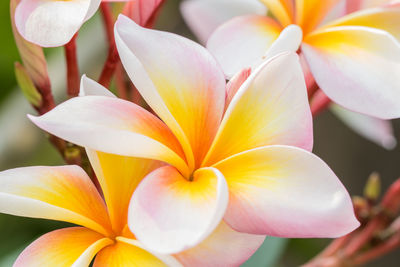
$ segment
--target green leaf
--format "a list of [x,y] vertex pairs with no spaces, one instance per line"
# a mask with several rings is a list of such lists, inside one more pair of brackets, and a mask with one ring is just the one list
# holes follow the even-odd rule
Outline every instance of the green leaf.
[[245,263],[240,266],[242,267],[274,267],[285,249],[288,242],[288,239],[273,237],[267,237],[262,245],[250,259]]

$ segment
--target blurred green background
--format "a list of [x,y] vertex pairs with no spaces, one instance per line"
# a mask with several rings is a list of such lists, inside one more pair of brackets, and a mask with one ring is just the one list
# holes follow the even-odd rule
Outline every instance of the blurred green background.
[[[52,165],[63,164],[60,157],[47,141],[44,134],[30,124],[26,118],[25,113],[35,113],[23,98],[21,93],[16,86],[13,68],[14,64],[19,58],[14,42],[11,30],[9,14],[9,1],[0,1],[0,33],[2,37],[0,44],[0,77],[1,81],[0,98],[0,170],[31,165]],[[363,139],[350,130],[333,116],[328,111],[316,118],[314,129],[315,137],[314,152],[326,161],[341,179],[352,195],[360,195],[366,179],[371,172],[377,171],[381,174],[384,189],[400,175],[400,148],[388,151]],[[11,266],[13,261],[21,250],[30,242],[45,232],[65,226],[65,223],[0,215],[0,267]],[[298,266],[317,254],[330,240],[308,239],[288,240],[269,237],[263,246],[245,266]],[[84,25],[79,38],[79,47],[80,65],[82,73],[87,73],[89,77],[97,78],[106,54],[101,21],[98,15]],[[156,25],[158,29],[174,32],[193,39],[193,36],[185,25],[179,13],[179,0],[167,0]],[[64,63],[62,49],[51,49],[46,51],[50,66],[49,71],[57,100],[62,101],[65,97]],[[372,262],[367,266],[399,266],[400,258],[398,251],[392,253],[383,259]],[[394,121],[396,137],[400,130],[399,121]]]

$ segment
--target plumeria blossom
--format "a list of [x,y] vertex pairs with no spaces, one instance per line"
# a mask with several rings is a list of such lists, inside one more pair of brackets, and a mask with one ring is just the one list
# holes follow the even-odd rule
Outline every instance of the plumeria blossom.
[[[273,42],[284,28],[292,24],[298,25],[303,33],[299,51],[304,57],[316,82],[328,97],[340,105],[357,112],[383,119],[391,119],[400,117],[400,106],[398,100],[400,96],[400,45],[399,40],[400,4],[396,3],[374,8],[360,10],[320,26],[321,22],[340,0],[319,1],[311,0],[281,0],[277,1],[267,0],[261,0],[267,7],[273,18],[267,16],[251,15],[237,17],[221,25],[209,38],[207,46],[216,57],[228,77],[232,77],[235,73],[245,67],[254,67],[259,65]],[[288,42],[294,43],[292,39],[288,38]]]
[[[147,247],[161,254],[172,254],[192,248],[201,242],[223,221],[235,230],[243,233],[287,237],[335,237],[345,235],[360,225],[354,215],[351,200],[343,185],[328,166],[310,151],[312,147],[312,122],[303,75],[296,53],[282,53],[271,57],[248,77],[241,73],[226,86],[223,73],[216,61],[205,48],[185,38],[169,33],[142,28],[126,17],[120,16],[115,25],[115,34],[117,46],[123,65],[138,90],[157,116],[130,102],[107,96],[87,96],[70,99],[43,116],[30,118],[33,122],[41,128],[57,136],[92,150],[124,156],[148,158],[167,163],[146,176],[134,191],[129,208],[128,224],[135,237]],[[98,91],[94,83],[87,91]]]
[[265,6],[258,0],[194,0],[190,1],[183,1],[181,5],[182,14],[185,20],[202,43],[205,44],[208,38],[217,27],[223,23],[237,16],[252,14],[257,14],[261,15],[266,14],[267,11]]
[[61,46],[67,44],[79,30],[81,26],[95,14],[101,2],[130,1],[128,5],[133,18],[139,23],[146,23],[152,12],[158,7],[162,0],[70,0],[20,0],[15,13],[15,24],[20,34],[27,40],[43,47],[52,47]]
[[197,246],[179,254],[171,255],[161,255],[150,250],[137,240],[127,227],[128,207],[132,193],[145,175],[164,164],[153,160],[132,158],[87,150],[88,154],[99,181],[104,196],[104,200],[86,173],[79,166],[39,167],[19,168],[0,172],[0,212],[14,215],[63,221],[79,225],[50,232],[40,237],[26,248],[18,257],[14,266],[88,266],[95,257],[93,266],[209,266],[238,266],[252,255],[264,240],[264,236],[245,234],[234,231],[224,223],[219,224],[215,231],[204,241]]
[[[181,9],[183,16],[190,27],[202,43],[206,43],[212,32],[228,20],[224,18],[230,18],[237,17],[239,13],[235,10],[248,10],[248,12],[239,14],[245,15],[249,15],[251,11],[253,15],[265,15],[266,13],[260,8],[256,10],[247,8],[252,5],[247,5],[245,1],[238,1],[234,4],[223,0],[216,1],[200,0],[187,0],[182,3]],[[390,121],[381,119],[363,114],[353,112],[336,104],[332,104],[331,111],[344,123],[358,134],[375,143],[387,149],[392,149],[397,144],[393,133],[393,128]],[[374,7],[396,1],[386,0],[355,0],[343,1],[336,5],[334,9],[329,12],[322,23],[331,21],[348,13],[367,8]],[[258,66],[263,59],[260,55],[265,51],[273,40],[269,41],[269,38],[264,38],[264,43],[260,42],[260,51],[254,50],[255,43],[250,45],[251,49],[243,48],[247,51],[243,52],[249,61],[245,64],[242,62],[231,62],[230,67],[236,70],[246,65],[253,66]],[[306,62],[303,65],[303,70],[310,84],[315,81],[311,72],[310,72]],[[286,43],[295,43],[294,38],[290,38]],[[295,44],[292,49],[296,50],[298,48]],[[237,45],[238,39],[232,45]],[[215,10],[220,11],[215,15]],[[242,38],[238,34],[236,38]],[[262,2],[258,0],[258,5]],[[257,33],[253,34],[256,38]],[[250,42],[252,37],[249,37]],[[223,59],[228,61],[228,58]]]

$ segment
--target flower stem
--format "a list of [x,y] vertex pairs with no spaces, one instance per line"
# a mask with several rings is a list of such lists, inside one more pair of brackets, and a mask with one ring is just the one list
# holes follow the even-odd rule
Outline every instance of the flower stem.
[[79,89],[80,79],[77,55],[77,50],[76,43],[77,33],[71,40],[69,43],[64,46],[65,50],[65,54],[67,67],[67,93],[69,97],[73,97],[78,96],[79,92]]
[[112,78],[119,62],[119,58],[115,43],[115,40],[113,32],[113,27],[114,21],[110,7],[108,3],[103,2],[100,6],[101,11],[103,18],[106,34],[109,46],[108,55],[102,71],[98,81],[99,83],[108,88],[110,84]]

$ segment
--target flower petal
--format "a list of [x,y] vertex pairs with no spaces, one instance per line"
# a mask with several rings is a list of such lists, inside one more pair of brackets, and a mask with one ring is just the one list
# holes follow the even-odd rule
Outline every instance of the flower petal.
[[293,0],[259,0],[266,5],[268,9],[277,19],[283,27],[285,27],[292,23],[293,23],[294,13],[294,5]]
[[109,246],[98,253],[96,257],[94,262],[93,267],[110,267],[133,266],[145,266],[164,267],[169,266],[158,258],[146,250],[136,246],[122,242],[116,242],[114,246]]
[[158,169],[149,174],[138,187],[134,193],[129,208],[128,223],[129,227],[138,240],[147,247],[159,253],[166,254],[176,253],[194,246],[202,241],[216,228],[224,214],[228,200],[228,190],[224,178],[217,170],[210,168],[205,168],[197,170],[193,176],[193,181],[186,180],[176,169],[170,166],[166,166]]
[[221,222],[219,226],[214,231],[210,236],[198,245],[182,252],[174,255],[185,266],[202,266],[206,267],[217,266],[239,266],[252,256],[255,252],[262,244],[265,238],[263,235],[255,235],[237,232],[228,226],[225,222]]
[[325,1],[317,0],[295,0],[296,12],[296,24],[301,26],[303,30],[304,34],[308,34],[310,32],[321,23],[324,18],[333,8],[337,4],[342,0],[323,0]]
[[370,8],[380,6],[386,4],[388,4],[392,2],[396,2],[396,0],[348,0],[344,2],[346,2],[346,5],[347,13],[355,12],[355,11],[367,8]]
[[42,236],[29,245],[19,256],[13,266],[18,267],[23,267],[28,266],[32,267],[73,266],[88,266],[97,252],[114,242],[110,239],[105,237],[98,233],[82,227],[71,227],[53,231]]
[[108,233],[110,229],[110,224],[105,204],[88,176],[80,167],[74,166],[64,166],[60,167],[30,167],[13,169],[0,172],[0,212],[12,215],[57,220],[78,224],[104,234]]
[[181,3],[181,11],[182,15],[189,27],[204,45],[212,32],[219,26],[225,22],[235,17],[245,15],[252,14],[265,15],[267,11],[265,6],[257,0],[186,0]]
[[359,224],[355,217],[351,200],[346,190],[334,173],[323,161],[313,154],[299,148],[287,146],[267,146],[239,153],[213,166],[220,170],[226,177],[230,193],[229,204],[224,219],[230,226],[239,231],[248,233],[269,235],[283,237],[336,237],[344,235],[354,230]]
[[120,99],[102,96],[87,96],[81,97],[73,98],[59,105],[48,113],[39,117],[28,116],[39,127],[61,138],[93,150],[120,155],[154,159],[164,161],[179,168],[184,173],[188,172],[186,164],[183,159],[184,157],[178,142],[166,125],[151,113],[136,105],[130,102]]
[[160,260],[164,263],[169,266],[182,266],[178,260],[172,256],[169,255],[159,254],[151,251],[145,247],[138,241],[134,239],[131,239],[123,237],[118,237],[116,238],[119,242],[127,244],[140,248],[149,252]]
[[343,108],[338,105],[332,104],[330,107],[330,109],[334,114],[340,118],[342,122],[346,124],[349,128],[365,138],[381,146],[386,149],[390,150],[396,147],[397,142],[394,136],[393,131],[393,127],[390,121],[380,119],[353,112]]
[[216,29],[214,33],[210,37],[207,43],[207,48],[216,58],[220,64],[226,76],[230,78],[244,68],[250,67],[254,68],[260,65],[264,59],[263,57],[271,45],[278,37],[282,28],[277,22],[272,19],[265,16],[250,15],[233,18]]
[[225,114],[219,130],[212,146],[202,166],[208,166],[234,154],[250,149],[262,146],[276,144],[292,145],[311,150],[313,138],[312,127],[312,121],[303,74],[297,55],[293,53],[286,53],[277,56],[266,62],[250,76],[235,95]]
[[400,25],[400,3],[389,5],[385,6],[367,9],[352,13],[339,19],[331,22],[322,28],[325,29],[329,27],[344,26],[361,26],[374,28],[383,30],[389,33],[394,36],[398,40],[400,40],[400,28],[397,26]]
[[98,96],[105,96],[112,97],[116,98],[116,96],[109,90],[100,84],[84,75],[83,75],[81,79],[80,89],[79,96],[87,96],[91,95]]
[[133,193],[140,181],[149,173],[158,167],[162,166],[162,163],[154,160],[145,159],[121,156],[88,150],[87,151],[88,156],[101,186],[108,209],[114,232],[121,233],[127,222],[127,216],[129,203]]
[[245,68],[230,79],[226,87],[226,93],[225,110],[226,110],[234,96],[240,88],[250,75],[251,73],[251,69],[249,68]]
[[[152,160],[135,158],[109,154],[86,149],[87,154],[101,186],[107,206],[114,232],[122,233],[127,223],[127,217],[129,202],[132,195],[138,184],[142,179],[146,175],[157,167],[161,166],[160,162]],[[96,82],[88,78],[84,75],[81,81],[81,96],[90,95],[101,95],[115,97],[110,91]],[[124,186],[120,187],[122,183]]]
[[95,12],[100,4],[101,0],[86,0],[58,1],[36,0],[22,0],[16,9],[15,18],[16,25],[19,32],[25,39],[40,46],[47,47],[61,46],[69,42],[84,22],[94,15]]
[[390,119],[400,117],[400,91],[398,86],[400,82],[400,43],[386,32],[376,29],[357,26],[339,26],[320,31],[306,37],[302,49],[311,71],[317,83],[327,96],[337,103],[351,110],[383,119]]
[[206,49],[191,41],[174,34],[142,28],[126,17],[120,16],[115,27],[116,41],[121,60],[131,79],[143,97],[150,106],[169,127],[181,143],[189,165],[192,168],[201,161],[210,145],[219,125],[223,113],[225,97],[225,82],[224,77],[216,62]]

